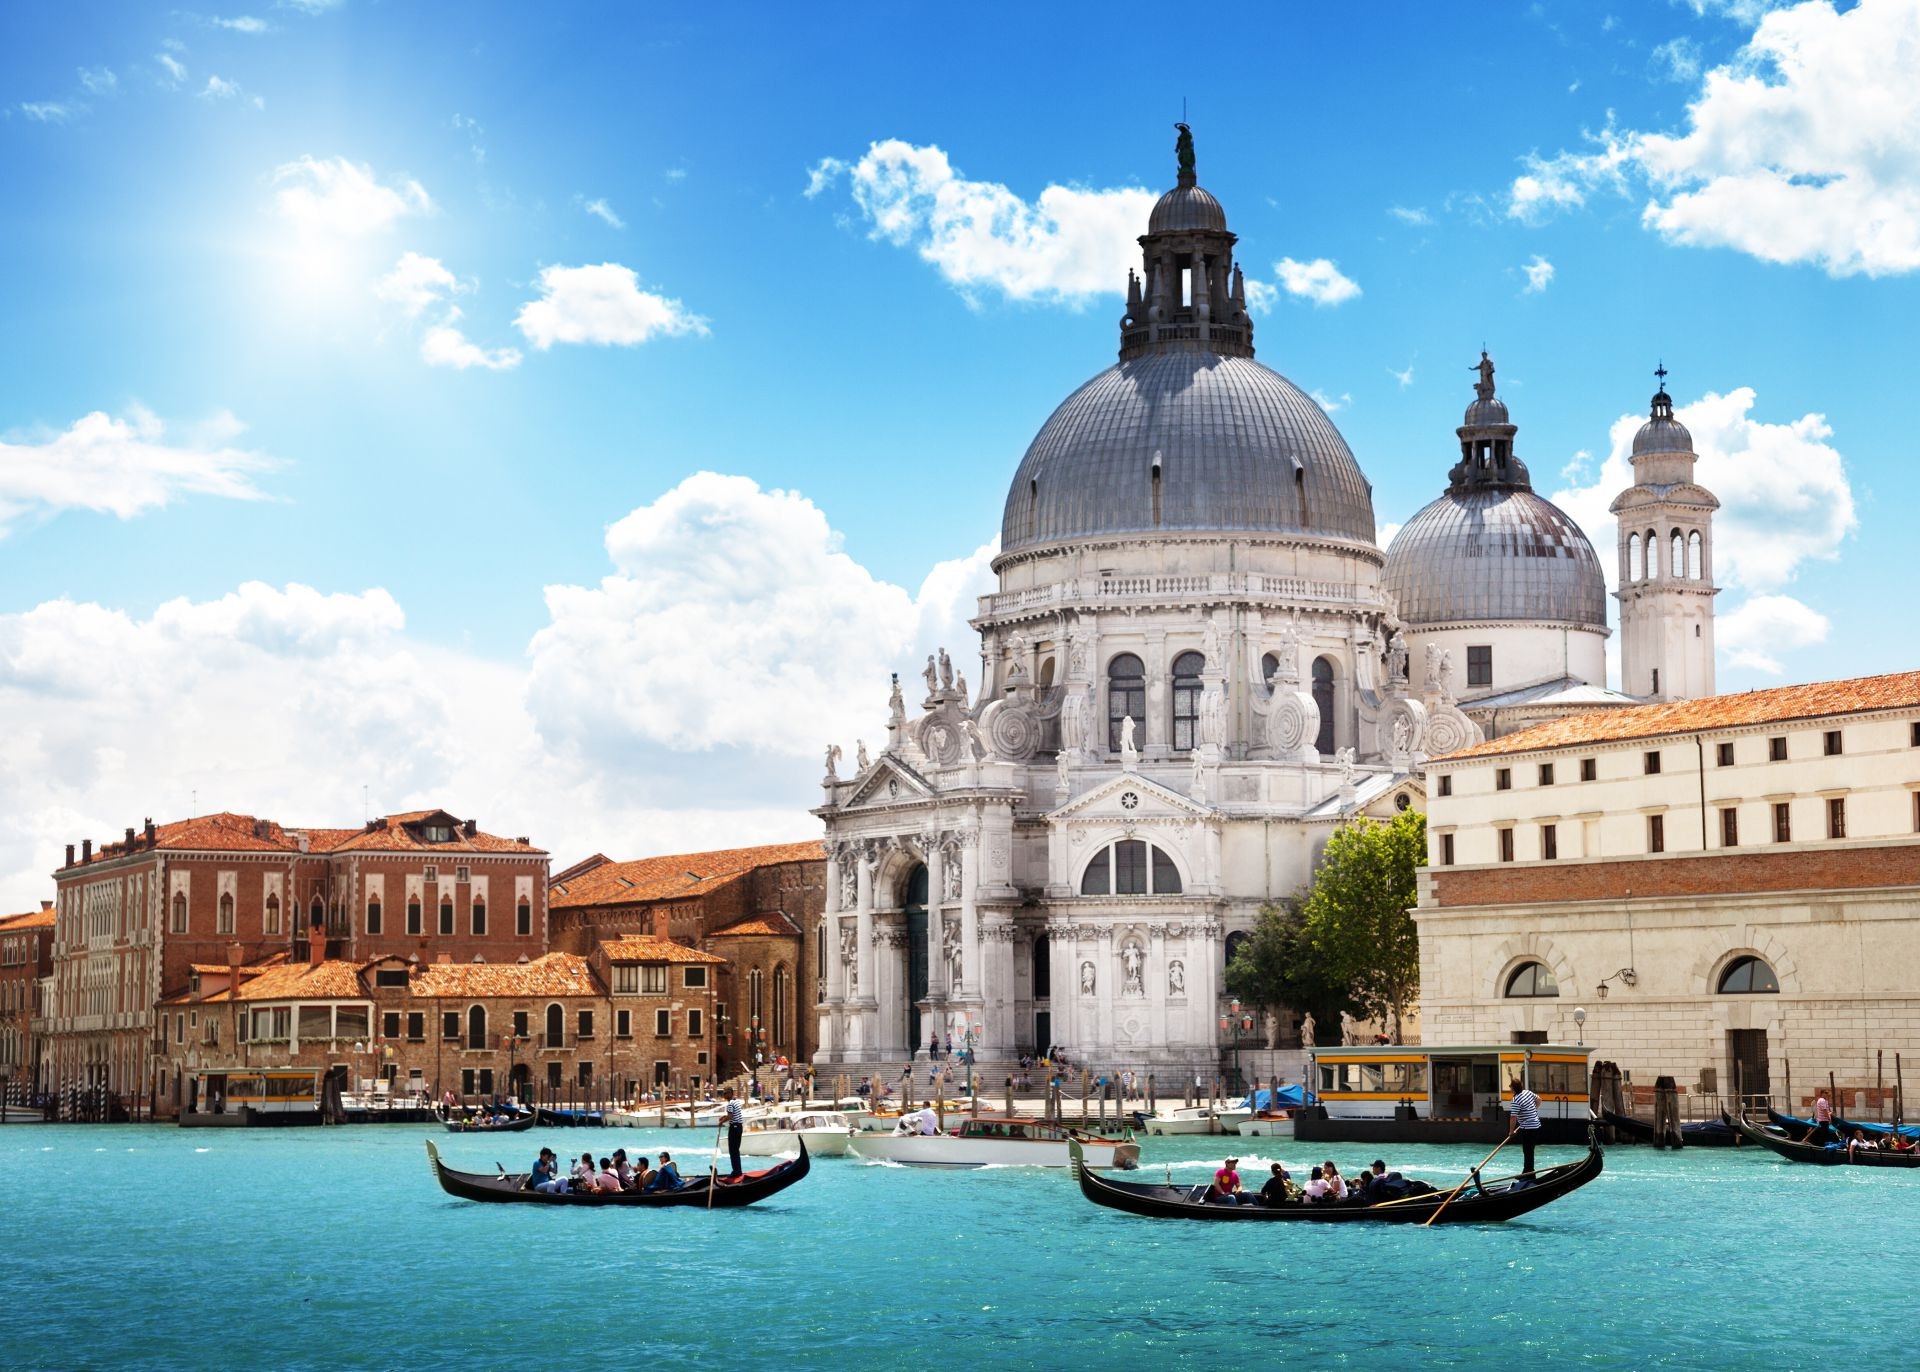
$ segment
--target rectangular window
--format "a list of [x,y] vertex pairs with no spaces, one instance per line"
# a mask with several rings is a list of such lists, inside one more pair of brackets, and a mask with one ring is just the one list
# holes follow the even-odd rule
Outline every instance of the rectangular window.
[[707,969],[703,966],[690,966],[685,969],[684,976],[684,985],[689,988],[704,988],[707,984]]
[[1555,769],[1553,763],[1544,763],[1539,765],[1538,774],[1538,785],[1543,786],[1553,786],[1555,781]]
[[375,970],[374,984],[378,988],[404,988],[410,983],[407,969],[396,967],[386,967]]
[[529,902],[523,900],[517,905],[516,922],[516,934],[523,937],[531,935],[531,908]]
[[454,907],[450,898],[443,899],[439,907],[439,933],[444,936],[451,936],[454,932]]
[[382,1019],[382,1029],[383,1037],[390,1039],[399,1039],[401,1031],[401,1012],[384,1012]]
[[1842,754],[1842,734],[1840,730],[1829,730],[1824,733],[1823,747],[1825,756],[1835,756]]
[[456,881],[460,883],[466,883],[470,882],[470,870],[468,866],[462,865],[456,867]]
[[636,994],[639,989],[639,968],[632,964],[619,964],[612,968],[612,989],[617,994]]
[[687,1013],[687,1034],[690,1039],[697,1040],[703,1036],[703,1012],[697,1008],[688,1008]]
[[1775,843],[1784,843],[1791,841],[1790,806],[1786,801],[1773,804],[1773,834]]
[[592,1038],[594,1033],[594,1013],[590,1010],[579,1010],[577,1018],[577,1038],[582,1039]]
[[1769,738],[1769,761],[1783,761],[1787,759],[1787,739],[1783,736]]
[[422,931],[422,913],[420,901],[416,898],[408,900],[406,919],[406,932],[410,935],[419,935]]
[[1556,860],[1558,855],[1557,850],[1557,824],[1544,824],[1541,829],[1541,857],[1546,860]]
[[1455,865],[1454,843],[1455,837],[1451,832],[1440,835],[1440,861],[1442,866],[1450,866]]
[[583,1059],[578,1062],[578,1070],[577,1079],[579,1084],[583,1086],[590,1086],[593,1079],[593,1063],[591,1059]]
[[1438,794],[1443,797],[1452,796],[1452,774],[1443,774],[1438,777]]
[[481,1095],[492,1095],[494,1091],[494,1073],[492,1068],[481,1068],[478,1074],[478,1090]]
[[631,1037],[631,1010],[622,1009],[615,1012],[615,1032],[617,1038],[626,1039]]
[[527,1011],[522,1010],[513,1012],[513,1036],[523,1039],[529,1037],[529,1016]]
[[1734,765],[1734,745],[1730,742],[1722,742],[1717,745],[1717,766],[1726,767]]
[[474,1069],[465,1067],[462,1071],[462,1086],[461,1091],[462,1095],[475,1095],[476,1081],[476,1074]]
[[1913,796],[1914,826],[1915,832],[1920,832],[1920,791],[1916,791]]
[[1920,722],[1915,722],[1910,725],[1910,746],[1916,747],[1920,747]]
[[366,930],[369,935],[380,935],[383,931],[383,914],[380,900],[375,899],[368,902],[366,920]]
[[428,883],[437,883],[438,879],[437,867],[433,865],[426,865],[423,871],[423,880]]
[[671,1011],[667,1009],[658,1009],[655,1013],[655,1035],[659,1037],[671,1037]]
[[444,1040],[451,1041],[457,1041],[460,1037],[460,1017],[458,1013],[453,1011],[445,1011],[443,1015],[443,1026],[442,1035]]
[[1657,696],[1660,692],[1660,673],[1658,668],[1653,668],[1651,674],[1651,694]]
[[1829,839],[1844,839],[1846,835],[1845,799],[1840,797],[1830,797],[1827,801],[1828,835]]
[[1490,686],[1492,682],[1492,649],[1490,645],[1469,645],[1466,651],[1467,673],[1467,686]]
[[1664,852],[1664,815],[1656,814],[1648,817],[1648,850],[1651,854]]
[[1512,862],[1514,858],[1514,830],[1509,827],[1499,829],[1499,861],[1504,862]]
[[185,1014],[176,1014],[176,1043],[185,1043]]
[[1496,772],[1496,791],[1502,791],[1511,790],[1511,768],[1498,768]]
[[477,900],[471,903],[470,918],[470,925],[473,936],[478,937],[484,937],[487,932],[487,913],[484,901]]
[[1720,810],[1720,820],[1721,842],[1723,848],[1738,847],[1738,813],[1736,808],[1727,807]]
[[668,992],[668,968],[663,964],[647,964],[640,967],[641,994],[662,995]]
[[1580,779],[1584,782],[1597,780],[1597,758],[1581,759],[1580,768]]
[[1661,753],[1657,750],[1650,750],[1644,753],[1644,774],[1649,775],[1661,774]]

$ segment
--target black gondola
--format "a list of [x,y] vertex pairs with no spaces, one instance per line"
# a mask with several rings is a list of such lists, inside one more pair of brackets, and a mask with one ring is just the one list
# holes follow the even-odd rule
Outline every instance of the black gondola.
[[536,1115],[542,1125],[557,1127],[602,1127],[605,1123],[603,1111],[539,1106],[536,1109]]
[[1205,1203],[1206,1184],[1168,1185],[1115,1181],[1086,1166],[1077,1142],[1070,1146],[1071,1166],[1083,1196],[1096,1204],[1146,1217],[1201,1220],[1296,1221],[1315,1223],[1363,1222],[1422,1223],[1437,1215],[1436,1224],[1479,1223],[1510,1220],[1552,1202],[1601,1175],[1604,1152],[1590,1134],[1587,1154],[1579,1160],[1538,1171],[1533,1180],[1511,1177],[1466,1186],[1449,1204],[1447,1188],[1423,1196],[1370,1205],[1300,1203],[1274,1207],[1251,1204],[1230,1206]]
[[803,1141],[798,1156],[763,1170],[747,1173],[737,1181],[723,1177],[713,1184],[709,1175],[695,1175],[676,1191],[604,1193],[544,1193],[530,1189],[528,1173],[475,1174],[450,1169],[441,1160],[434,1142],[425,1141],[433,1174],[444,1191],[459,1199],[481,1202],[641,1208],[668,1206],[689,1206],[714,1209],[743,1207],[772,1196],[803,1179],[811,1168]]
[[1759,1128],[1743,1117],[1737,1119],[1723,1112],[1723,1118],[1746,1138],[1791,1161],[1829,1166],[1840,1165],[1903,1168],[1920,1168],[1920,1152],[1895,1153],[1868,1146],[1849,1151],[1846,1147],[1801,1143]]
[[[1719,1120],[1690,1122],[1680,1126],[1681,1145],[1696,1147],[1736,1147],[1743,1141],[1739,1132]],[[1660,1147],[1673,1146],[1666,1144],[1656,1144],[1654,1128],[1651,1123],[1615,1111],[1602,1111],[1602,1122],[1615,1128],[1622,1137],[1638,1143],[1655,1144]]]
[[[1849,1119],[1836,1114],[1827,1128],[1835,1140],[1843,1140],[1856,1128],[1870,1139],[1894,1136],[1895,1128],[1890,1124],[1867,1122]],[[1786,1132],[1795,1139],[1805,1139],[1810,1132],[1823,1128],[1811,1119],[1784,1114],[1769,1107],[1767,1113],[1770,1123]],[[1899,1136],[1920,1141],[1920,1125],[1902,1124],[1898,1130]]]
[[533,1127],[537,1117],[532,1111],[520,1110],[509,1116],[501,1117],[482,1115],[463,1117],[449,1115],[442,1106],[436,1109],[436,1117],[449,1132],[464,1134],[485,1133],[509,1133],[522,1132]]

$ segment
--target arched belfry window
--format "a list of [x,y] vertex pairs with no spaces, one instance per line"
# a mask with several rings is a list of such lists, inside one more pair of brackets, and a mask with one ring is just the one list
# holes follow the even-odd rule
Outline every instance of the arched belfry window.
[[1141,741],[1140,733],[1145,723],[1145,694],[1144,667],[1140,657],[1124,652],[1109,662],[1108,679],[1109,750],[1117,752],[1120,748],[1122,720],[1133,718],[1136,730],[1136,747]]
[[1644,573],[1646,578],[1652,579],[1660,575],[1657,564],[1659,539],[1655,530],[1650,529],[1645,532],[1645,562]]
[[1172,726],[1173,746],[1176,751],[1191,751],[1197,744],[1202,689],[1201,676],[1205,666],[1205,658],[1201,653],[1188,651],[1178,655],[1172,665]]
[[1676,529],[1671,532],[1670,541],[1669,575],[1676,578],[1683,578],[1687,577],[1686,544],[1684,536],[1680,530]]
[[1629,581],[1640,581],[1644,574],[1644,567],[1641,538],[1638,532],[1629,534],[1628,545],[1628,560],[1627,577]]
[[1720,977],[1717,989],[1720,994],[1778,994],[1780,987],[1774,970],[1767,962],[1757,957],[1749,955],[1736,958],[1729,964]]
[[1545,965],[1537,961],[1529,961],[1516,968],[1508,978],[1503,995],[1508,998],[1550,998],[1559,996],[1557,980]]
[[1335,700],[1334,669],[1332,662],[1327,657],[1319,657],[1314,660],[1311,671],[1312,695],[1320,716],[1319,732],[1314,745],[1322,755],[1332,754],[1335,748],[1334,704]]
[[1141,840],[1128,839],[1117,842],[1096,853],[1083,872],[1080,891],[1084,895],[1168,895],[1181,893],[1182,885],[1178,869],[1164,849]]
[[1688,564],[1690,578],[1697,580],[1703,579],[1704,573],[1702,562],[1703,547],[1701,534],[1698,530],[1690,532],[1688,539]]

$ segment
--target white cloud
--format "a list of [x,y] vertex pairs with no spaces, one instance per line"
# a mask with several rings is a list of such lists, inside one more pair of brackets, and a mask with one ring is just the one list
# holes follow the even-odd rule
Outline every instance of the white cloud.
[[1651,51],[1650,60],[1655,73],[1660,79],[1683,84],[1690,82],[1698,77],[1702,68],[1703,56],[1699,45],[1688,37],[1680,36],[1657,45]]
[[117,88],[118,79],[115,73],[106,66],[78,69],[78,78],[82,86],[89,92],[95,95],[111,94]]
[[688,170],[682,167],[677,167],[666,170],[663,174],[666,179],[673,182],[681,181],[687,178]]
[[209,100],[223,100],[235,98],[243,94],[242,88],[238,83],[226,80],[216,75],[210,75],[206,85],[199,93],[199,98]]
[[417,317],[429,307],[468,289],[440,260],[411,251],[403,253],[392,270],[376,282],[373,291],[377,298],[399,305],[409,318]]
[[1377,524],[1375,541],[1377,546],[1383,549],[1387,549],[1403,527],[1404,521],[1388,521]]
[[[421,357],[430,365],[465,370],[476,367],[497,371],[511,370],[519,365],[523,355],[517,349],[510,347],[488,350],[473,343],[450,321],[428,329],[421,341]],[[451,315],[456,319],[459,313],[456,309]]]
[[1543,293],[1554,279],[1555,269],[1552,263],[1538,254],[1520,268],[1527,278],[1527,284],[1524,288],[1524,293]]
[[1406,207],[1396,205],[1389,207],[1388,213],[1393,217],[1408,225],[1419,226],[1429,225],[1433,222],[1431,214],[1423,207]]
[[155,59],[165,73],[164,84],[177,87],[186,79],[188,72],[186,66],[170,53],[161,52],[155,54]]
[[1811,0],[1788,9],[1718,6],[1758,23],[1749,41],[1732,61],[1706,71],[1688,111],[1685,133],[1607,133],[1598,152],[1527,158],[1527,172],[1513,182],[1508,213],[1531,223],[1582,203],[1596,186],[1625,190],[1629,171],[1651,191],[1641,223],[1675,244],[1730,247],[1771,263],[1815,263],[1833,276],[1894,274],[1920,269],[1920,80],[1920,5],[1911,0],[1866,0],[1841,13],[1825,0]]
[[1292,295],[1309,300],[1317,306],[1333,306],[1357,297],[1362,293],[1359,285],[1340,272],[1334,262],[1324,257],[1304,262],[1288,257],[1280,260],[1275,267],[1281,288]]
[[254,16],[243,15],[230,17],[212,16],[208,22],[213,26],[253,36],[257,36],[270,31],[270,25],[265,21]]
[[164,423],[150,412],[136,407],[127,417],[115,418],[100,412],[89,413],[62,432],[0,442],[0,539],[21,519],[48,518],[65,509],[83,509],[128,519],[193,493],[251,500],[267,498],[253,480],[279,464],[263,454],[231,444],[242,427],[228,414],[172,440]]
[[611,262],[577,267],[549,266],[540,272],[541,299],[524,303],[514,323],[535,347],[544,351],[557,342],[635,346],[657,336],[706,335],[709,331],[707,320],[688,311],[681,301],[641,290],[637,276],[630,268]]
[[625,222],[614,212],[604,198],[596,198],[583,202],[582,207],[585,212],[600,219],[611,227],[617,229],[624,229]]
[[1310,396],[1326,413],[1330,415],[1350,406],[1353,401],[1350,393],[1343,392],[1337,397],[1330,396],[1320,389],[1316,388],[1309,392]]
[[845,179],[872,238],[915,250],[968,298],[987,290],[1014,300],[1083,305],[1096,297],[1124,293],[1128,267],[1137,262],[1137,238],[1157,197],[1139,188],[1100,189],[1049,184],[1030,202],[1001,183],[965,179],[941,148],[893,139],[874,143],[856,163],[826,158],[811,168],[805,194],[814,198]]
[[17,106],[30,120],[43,123],[67,123],[88,111],[88,106],[81,102],[70,101],[47,101],[23,102]]
[[339,157],[320,159],[304,156],[278,167],[272,175],[277,212],[304,231],[343,236],[360,236],[389,229],[399,217],[428,214],[435,207],[419,181],[403,177],[390,184],[379,182],[370,166]]
[[319,15],[338,8],[344,0],[277,0],[283,6],[310,15]]
[[1715,617],[1716,650],[1731,664],[1774,675],[1781,675],[1785,669],[1778,655],[1816,645],[1826,640],[1830,623],[1826,617],[1791,596],[1773,594],[1752,596],[1732,611]]
[[1269,313],[1278,301],[1280,293],[1278,288],[1270,284],[1251,277],[1243,277],[1249,312],[1261,315]]
[[1414,375],[1414,364],[1411,360],[1404,369],[1386,368],[1388,375],[1394,378],[1399,388],[1405,389],[1413,385]]
[[468,138],[470,155],[476,164],[484,164],[488,152],[483,142],[484,130],[476,119],[456,113],[450,121],[450,127],[457,131],[464,132]]

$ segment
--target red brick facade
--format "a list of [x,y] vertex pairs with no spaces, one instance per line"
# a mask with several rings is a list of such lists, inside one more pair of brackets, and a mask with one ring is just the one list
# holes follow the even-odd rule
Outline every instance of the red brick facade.
[[1769,893],[1808,890],[1866,890],[1920,884],[1920,841],[1865,848],[1798,849],[1775,852],[1736,851],[1579,863],[1427,870],[1434,907],[1449,908],[1606,900]]
[[0,919],[0,1090],[6,1099],[21,1101],[37,1092],[41,1073],[41,1048],[34,1021],[45,1013],[41,1000],[42,979],[51,976],[54,921],[52,902],[44,902],[41,910]]

